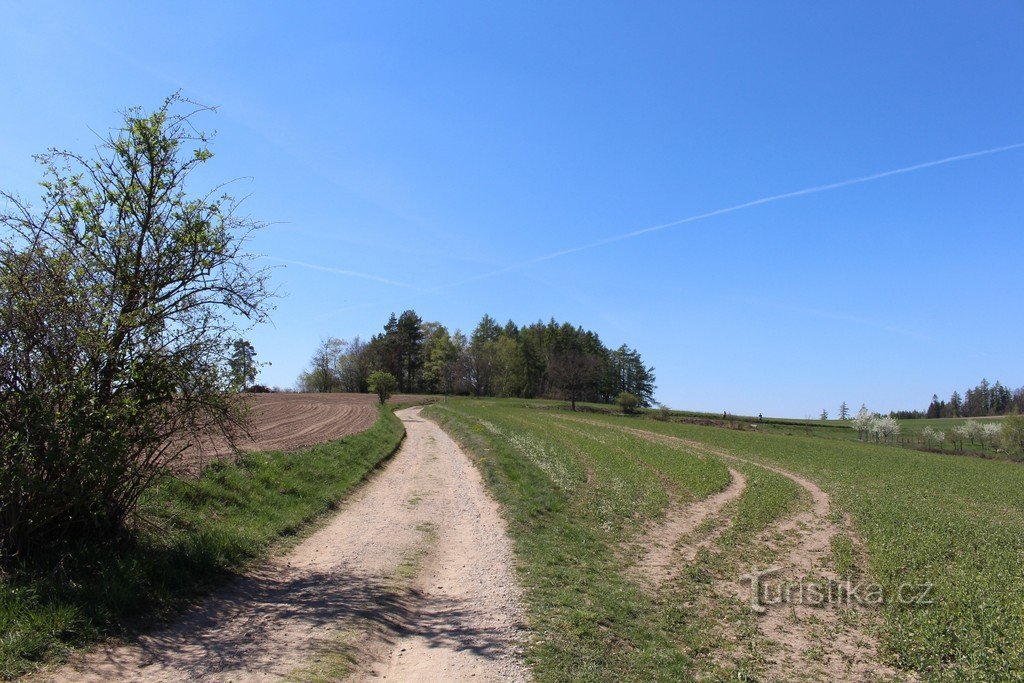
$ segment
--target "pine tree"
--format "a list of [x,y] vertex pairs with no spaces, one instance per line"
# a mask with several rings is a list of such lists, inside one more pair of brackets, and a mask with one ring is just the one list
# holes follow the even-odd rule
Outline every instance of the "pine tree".
[[232,354],[228,362],[232,383],[237,391],[242,391],[249,385],[254,382],[257,374],[258,367],[255,361],[256,352],[251,343],[246,340],[240,339],[234,342],[232,349]]

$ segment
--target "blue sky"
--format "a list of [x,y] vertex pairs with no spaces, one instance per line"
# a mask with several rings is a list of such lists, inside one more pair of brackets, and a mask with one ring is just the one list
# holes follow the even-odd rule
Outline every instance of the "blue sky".
[[6,3],[0,31],[0,183],[31,196],[40,174],[30,156],[52,145],[86,150],[126,105],[155,106],[174,89],[221,109],[204,123],[218,132],[209,179],[247,178],[235,186],[253,216],[273,223],[252,245],[262,255],[333,270],[288,265],[274,271],[281,293],[271,326],[250,332],[269,384],[290,386],[320,339],[377,333],[390,312],[414,308],[425,318],[469,331],[485,311],[502,321],[567,320],[597,330],[608,345],[635,345],[658,372],[658,399],[674,407],[804,417],[847,401],[881,410],[925,406],[933,392],[947,394],[986,378],[1024,385],[1019,271],[1024,249],[1024,148],[989,154],[826,191],[753,206],[548,259],[538,257],[763,198],[1024,141],[1024,3],[1006,2],[543,3],[103,3]]

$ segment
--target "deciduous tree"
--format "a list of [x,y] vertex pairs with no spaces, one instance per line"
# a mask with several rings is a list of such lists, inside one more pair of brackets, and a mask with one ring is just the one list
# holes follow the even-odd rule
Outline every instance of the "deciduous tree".
[[593,385],[600,376],[601,368],[601,361],[596,355],[577,351],[569,351],[556,356],[552,361],[549,368],[553,384],[563,399],[570,401],[572,410],[576,411],[576,403],[593,390]]
[[379,402],[382,405],[387,401],[398,387],[398,381],[391,373],[384,371],[374,371],[369,377],[368,381],[371,391],[375,392],[378,396]]
[[164,473],[196,433],[221,432],[230,439],[244,423],[243,405],[234,392],[226,360],[244,321],[262,321],[268,312],[267,276],[246,252],[247,237],[261,225],[238,212],[238,204],[220,188],[193,193],[192,176],[212,157],[206,136],[197,132],[196,118],[210,109],[174,95],[150,114],[136,108],[124,112],[122,127],[103,138],[92,156],[54,149],[38,157],[45,170],[42,200],[33,206],[11,194],[0,194],[0,443],[0,558],[69,541],[110,537],[123,529],[144,491]]

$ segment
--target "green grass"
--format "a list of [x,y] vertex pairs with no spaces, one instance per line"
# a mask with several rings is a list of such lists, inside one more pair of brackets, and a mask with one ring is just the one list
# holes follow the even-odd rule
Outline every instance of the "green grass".
[[[1012,463],[927,453],[882,446],[794,436],[789,437],[601,415],[593,419],[701,441],[808,476],[832,494],[834,506],[851,517],[865,543],[869,575],[892,595],[904,584],[933,583],[934,604],[925,607],[889,603],[884,607],[883,652],[890,663],[937,680],[1024,680],[1024,468]],[[853,545],[841,539],[832,551],[838,564],[853,564]]]
[[130,545],[85,547],[41,570],[24,570],[0,579],[0,678],[9,679],[31,670],[40,663],[61,658],[70,650],[109,635],[127,633],[170,616],[186,604],[234,574],[300,536],[317,519],[329,511],[376,466],[396,450],[405,432],[400,422],[389,407],[381,408],[379,420],[367,431],[297,453],[266,453],[247,455],[237,464],[215,463],[197,480],[169,479],[154,490],[144,503],[148,524]]
[[[512,400],[453,400],[426,410],[474,456],[495,496],[502,503],[516,551],[532,637],[527,654],[537,680],[687,680],[709,674],[734,680],[743,675],[742,666],[718,662],[708,655],[722,647],[714,628],[721,615],[712,609],[694,609],[694,602],[709,593],[705,576],[685,574],[659,592],[645,592],[627,571],[631,560],[628,549],[647,523],[661,519],[672,495],[683,501],[701,498],[723,489],[729,482],[728,468],[719,460],[612,430],[563,420],[553,411],[531,410]],[[787,479],[761,469],[749,468],[752,486],[737,502],[737,522],[726,545],[737,548],[797,504],[798,488]]]
[[[789,436],[808,436],[846,441],[859,441],[860,437],[854,428],[851,420],[825,420],[747,416],[728,414],[673,410],[663,415],[659,408],[639,409],[636,416],[704,426],[715,426],[738,430]],[[995,443],[964,443],[958,450],[949,438],[937,448],[930,446],[923,441],[921,434],[925,428],[946,432],[968,420],[982,422],[1001,422],[1002,416],[974,418],[906,419],[898,421],[901,427],[901,434],[891,445],[935,452],[944,452],[992,458],[1020,460],[1020,453],[1006,453]],[[568,404],[562,401],[546,400],[515,400],[514,404],[535,409],[554,410],[568,410]],[[578,403],[579,411],[608,415],[622,415],[621,410],[613,405],[593,403]]]

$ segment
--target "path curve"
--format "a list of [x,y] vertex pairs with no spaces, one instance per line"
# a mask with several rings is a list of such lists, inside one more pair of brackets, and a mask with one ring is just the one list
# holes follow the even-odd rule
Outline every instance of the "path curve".
[[403,445],[386,467],[355,492],[328,523],[285,555],[239,579],[186,613],[173,626],[128,644],[97,648],[56,671],[38,675],[38,679],[56,681],[272,681],[307,678],[325,663],[355,657],[357,680],[387,676],[389,680],[526,680],[529,676],[518,655],[521,616],[520,595],[513,577],[511,548],[497,504],[487,495],[480,473],[451,438],[414,408],[397,412],[408,432]]
[[[740,497],[747,485],[746,477],[737,470],[729,467],[730,483],[725,489],[706,498],[689,503],[672,501],[663,520],[644,533],[637,541],[644,550],[634,569],[637,574],[658,585],[672,579],[678,572],[680,565],[692,563],[701,549],[710,546],[728,527],[729,519],[722,516],[726,505]],[[721,523],[710,533],[698,539],[687,538],[706,521],[720,517]]]
[[[844,619],[834,606],[825,607],[781,602],[768,606],[757,618],[758,628],[764,637],[778,645],[778,650],[765,657],[770,680],[833,680],[858,681],[901,680],[909,677],[878,661],[876,639],[856,623]],[[760,462],[693,440],[582,418],[569,418],[581,422],[619,430],[655,442],[683,447],[737,463],[743,463],[776,473],[793,481],[806,491],[811,500],[810,508],[778,522],[757,537],[755,542],[771,546],[778,551],[781,570],[761,583],[778,585],[803,579],[836,581],[840,579],[831,565],[832,540],[842,532],[852,534],[852,528],[842,528],[832,520],[830,495],[811,480],[782,468]],[[734,598],[746,601],[750,595],[750,584],[732,580],[718,581],[725,593]],[[764,567],[748,567],[753,570],[768,569]]]

